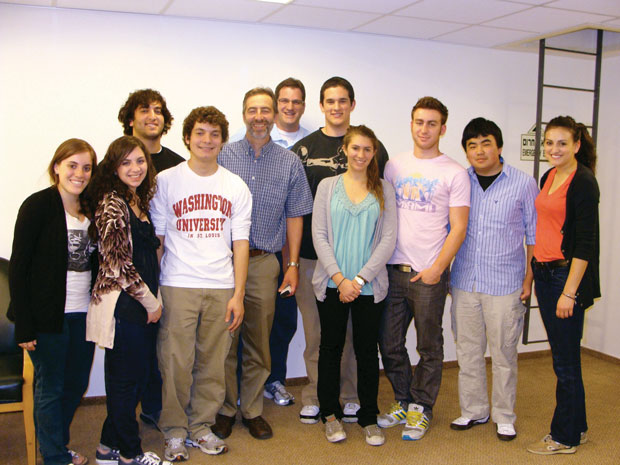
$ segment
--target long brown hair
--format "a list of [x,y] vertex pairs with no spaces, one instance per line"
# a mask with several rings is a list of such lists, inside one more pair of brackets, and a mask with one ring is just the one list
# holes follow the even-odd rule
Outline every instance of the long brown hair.
[[[91,182],[97,171],[97,159],[96,152],[90,144],[84,140],[76,138],[71,138],[61,143],[56,150],[52,158],[48,167],[48,173],[52,184],[57,188],[59,181],[58,175],[55,172],[55,166],[59,164],[66,159],[79,153],[89,153],[91,160]],[[87,193],[89,183],[79,196],[80,202],[80,212],[92,219]]]
[[374,151],[374,155],[367,168],[367,188],[376,198],[379,203],[380,209],[382,211],[384,207],[384,201],[382,184],[380,179],[377,158],[377,154],[379,146],[379,141],[375,134],[371,129],[364,125],[357,126],[350,126],[345,134],[343,141],[343,147],[346,149],[351,142],[354,136],[362,136],[368,138],[372,143]]
[[580,142],[580,147],[575,156],[578,162],[588,167],[594,174],[596,167],[597,158],[596,149],[593,140],[588,131],[587,127],[583,123],[578,123],[570,116],[557,116],[549,121],[545,129],[545,135],[550,128],[563,128],[567,130],[571,133],[574,142]]
[[117,171],[121,163],[135,148],[139,148],[145,155],[147,162],[147,175],[140,185],[136,190],[137,205],[144,212],[149,212],[149,203],[155,193],[156,188],[155,179],[155,169],[152,163],[149,151],[139,139],[133,136],[122,136],[111,143],[102,162],[98,166],[98,170],[88,187],[88,197],[91,210],[93,214],[106,193],[115,191],[129,203],[134,197],[128,186],[119,179]]

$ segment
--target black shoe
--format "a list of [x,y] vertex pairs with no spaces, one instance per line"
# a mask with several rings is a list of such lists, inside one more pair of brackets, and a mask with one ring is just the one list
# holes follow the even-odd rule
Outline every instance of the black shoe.
[[263,440],[271,438],[273,434],[272,430],[269,424],[260,416],[250,419],[242,418],[242,423],[248,428],[250,433],[254,438]]
[[235,422],[235,416],[231,417],[223,415],[218,413],[216,416],[215,423],[211,428],[212,432],[218,437],[222,439],[229,437],[232,431],[232,427]]
[[486,417],[478,419],[471,419],[464,417],[460,417],[455,420],[450,424],[450,428],[454,430],[460,431],[469,429],[476,425],[484,424],[488,422],[489,416],[487,415]]

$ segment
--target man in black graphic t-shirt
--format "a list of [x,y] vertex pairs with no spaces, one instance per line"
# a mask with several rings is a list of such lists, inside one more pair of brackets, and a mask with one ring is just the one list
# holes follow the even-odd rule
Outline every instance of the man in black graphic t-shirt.
[[[325,117],[325,126],[305,137],[295,144],[291,150],[299,156],[304,166],[313,197],[321,180],[345,172],[347,168],[347,160],[342,147],[343,138],[350,125],[350,114],[355,108],[354,90],[349,81],[340,77],[332,77],[323,84],[320,91],[320,107]],[[318,367],[318,352],[320,340],[320,322],[311,280],[318,259],[313,246],[311,232],[312,214],[304,216],[300,261],[299,283],[296,296],[298,305],[302,316],[306,343],[304,357],[309,384],[302,389],[302,409],[300,413],[300,422],[309,424],[318,422],[319,412],[317,393]],[[349,320],[341,367],[341,399],[344,404],[344,422],[357,422],[356,413],[358,407],[356,365],[351,336],[351,324]],[[380,143],[377,155],[381,177],[388,157],[385,147]]]

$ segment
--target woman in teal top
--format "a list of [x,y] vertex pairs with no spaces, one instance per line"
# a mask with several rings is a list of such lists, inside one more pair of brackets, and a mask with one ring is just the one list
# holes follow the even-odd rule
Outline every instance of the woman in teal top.
[[386,265],[394,250],[396,239],[396,208],[394,191],[390,184],[380,179],[376,157],[379,142],[372,130],[363,126],[350,126],[343,140],[343,148],[347,157],[348,169],[344,174],[324,179],[318,186],[313,209],[312,236],[318,259],[313,279],[321,325],[321,336],[318,371],[318,395],[322,418],[326,425],[326,436],[331,443],[346,439],[346,435],[340,421],[343,415],[339,400],[340,361],[344,344],[348,319],[351,311],[354,350],[357,357],[359,409],[357,413],[358,422],[365,430],[366,442],[371,445],[382,445],[386,439],[376,423],[379,369],[377,345],[379,324],[388,285]]

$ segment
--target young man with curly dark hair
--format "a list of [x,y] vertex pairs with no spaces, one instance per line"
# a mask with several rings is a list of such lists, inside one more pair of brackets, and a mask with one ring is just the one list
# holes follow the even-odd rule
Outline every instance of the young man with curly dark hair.
[[163,171],[180,163],[184,160],[180,155],[161,145],[161,137],[168,132],[174,119],[167,107],[165,99],[158,91],[151,89],[143,89],[132,92],[123,106],[119,111],[118,119],[123,126],[125,135],[133,135],[142,141],[150,152],[153,163],[157,172]]

